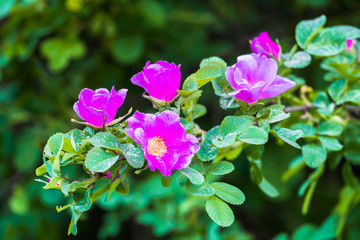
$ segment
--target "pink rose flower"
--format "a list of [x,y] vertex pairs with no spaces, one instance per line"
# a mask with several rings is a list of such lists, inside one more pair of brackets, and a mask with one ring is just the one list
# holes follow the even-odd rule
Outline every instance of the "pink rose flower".
[[104,88],[96,89],[95,91],[86,88],[81,91],[79,95],[79,100],[74,104],[73,108],[77,115],[82,119],[96,127],[103,127],[105,119],[105,125],[109,124],[115,117],[118,109],[123,103],[127,93],[127,89],[122,89],[118,91],[115,90],[114,85],[110,92]]
[[351,49],[354,45],[355,44],[355,40],[353,39],[347,39],[346,44],[346,51],[350,51]]
[[129,128],[125,130],[129,137],[133,139],[136,143],[140,144],[144,152],[145,159],[147,160],[150,170],[154,172],[156,168],[165,176],[169,176],[174,169],[180,170],[180,169],[188,167],[193,157],[200,149],[197,138],[190,134],[186,134],[184,127],[180,124],[180,117],[174,112],[167,110],[158,115],[141,113],[136,111],[134,115],[127,120]]
[[235,91],[228,94],[245,102],[252,103],[256,102],[259,99],[271,98],[285,92],[295,86],[296,83],[286,78],[277,75],[278,68],[277,63],[274,59],[265,57],[264,55],[256,54],[248,54],[237,57],[237,63],[227,68],[225,75],[229,83]]
[[165,102],[170,102],[174,99],[177,94],[177,90],[179,90],[181,82],[181,78],[180,65],[175,65],[175,63],[169,63],[165,61],[159,61],[154,64],[150,64],[150,61],[148,61],[142,71],[136,74],[131,78],[131,82],[134,84],[144,88],[148,93],[152,97]]
[[280,60],[280,47],[276,42],[272,41],[267,32],[261,32],[259,36],[252,39],[250,46],[253,52],[256,53],[264,55],[268,57],[273,57],[277,59],[278,60]]

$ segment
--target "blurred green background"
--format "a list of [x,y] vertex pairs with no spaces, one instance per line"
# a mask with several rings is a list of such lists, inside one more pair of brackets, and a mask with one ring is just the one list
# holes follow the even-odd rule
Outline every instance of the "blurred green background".
[[[274,1],[266,0],[238,1],[234,0],[222,1],[98,0],[1,0],[0,5],[0,205],[0,239],[65,239],[71,216],[65,211],[57,214],[55,206],[67,203],[62,194],[54,190],[42,190],[42,184],[34,181],[36,167],[42,165],[41,153],[47,139],[55,132],[66,132],[80,126],[70,122],[70,118],[78,118],[71,108],[82,88],[129,88],[128,96],[117,115],[123,115],[131,108],[151,112],[151,104],[141,97],[143,90],[131,84],[130,79],[134,74],[140,71],[147,61],[165,60],[181,64],[182,80],[195,71],[203,58],[217,55],[232,65],[238,55],[250,53],[249,40],[266,30],[273,39],[278,38],[285,52],[289,51],[294,42],[294,28],[300,20],[313,18],[325,13],[329,19],[327,25],[344,24],[360,27],[360,2],[356,0],[318,0]],[[161,187],[159,173],[144,173],[133,179],[131,193],[125,197],[114,193],[108,202],[101,200],[78,223],[78,235],[69,239],[208,239],[269,239],[281,232],[292,233],[305,222],[311,222],[318,225],[328,216],[336,202],[341,183],[337,173],[328,173],[321,181],[322,187],[316,192],[309,214],[302,217],[300,208],[302,200],[295,195],[304,176],[298,176],[287,184],[281,183],[280,176],[297,151],[284,145],[280,148],[267,144],[264,157],[265,173],[281,193],[279,198],[271,199],[265,196],[250,179],[247,160],[241,155],[235,162],[237,170],[224,180],[241,187],[247,198],[243,206],[233,208],[237,221],[231,228],[219,231],[203,210],[203,203],[198,203],[195,197],[187,197],[174,181],[170,189]],[[209,85],[200,101],[208,107],[208,114],[199,120],[199,124],[206,130],[219,123],[226,113],[219,106]],[[309,85],[319,88],[325,85],[315,61],[315,66],[301,73]],[[199,211],[188,211],[192,206]]]

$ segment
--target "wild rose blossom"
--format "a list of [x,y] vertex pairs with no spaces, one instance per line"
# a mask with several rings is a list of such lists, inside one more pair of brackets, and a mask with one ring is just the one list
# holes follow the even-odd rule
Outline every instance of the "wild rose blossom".
[[346,51],[350,51],[351,49],[354,45],[355,44],[355,40],[353,39],[347,39],[346,44]]
[[276,42],[272,41],[267,32],[261,32],[259,36],[252,39],[250,46],[253,52],[256,53],[264,55],[268,57],[273,57],[277,59],[278,60],[280,60],[280,51],[281,51],[280,47]]
[[125,130],[129,137],[133,139],[136,143],[140,144],[144,152],[145,159],[147,160],[150,170],[154,172],[156,168],[165,176],[169,176],[174,169],[180,170],[180,169],[188,167],[193,157],[200,149],[197,138],[190,134],[186,134],[184,127],[180,124],[180,117],[172,111],[166,110],[158,115],[141,113],[136,111],[134,115],[127,120],[129,128]]
[[118,91],[115,90],[114,85],[110,92],[104,88],[96,89],[95,91],[86,88],[81,91],[79,95],[79,100],[74,104],[73,108],[77,115],[82,119],[96,127],[102,127],[104,124],[104,117],[105,119],[105,125],[109,124],[115,117],[118,109],[123,103],[127,93],[127,89],[122,89]]
[[225,75],[229,83],[235,91],[228,94],[246,102],[251,103],[255,102],[259,99],[271,98],[285,92],[295,86],[296,83],[286,78],[277,75],[278,68],[277,63],[275,60],[259,54],[248,54],[237,57],[237,63],[227,68]]
[[131,78],[131,82],[134,84],[144,88],[148,94],[152,97],[165,102],[170,102],[174,99],[177,94],[177,90],[179,90],[181,82],[181,78],[180,65],[175,65],[175,63],[169,63],[165,61],[159,61],[154,64],[152,64],[148,61],[142,71],[136,74]]

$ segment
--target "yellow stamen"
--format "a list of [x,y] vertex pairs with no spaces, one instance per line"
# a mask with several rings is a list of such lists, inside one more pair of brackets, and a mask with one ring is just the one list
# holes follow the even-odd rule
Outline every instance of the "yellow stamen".
[[167,152],[167,148],[165,144],[165,143],[161,137],[154,137],[148,140],[147,149],[147,153],[151,155],[161,157]]

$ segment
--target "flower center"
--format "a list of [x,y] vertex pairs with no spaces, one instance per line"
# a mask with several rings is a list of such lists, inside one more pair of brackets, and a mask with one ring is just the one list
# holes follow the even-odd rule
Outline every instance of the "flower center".
[[165,144],[165,143],[161,137],[154,137],[148,140],[147,149],[147,153],[156,156],[161,157],[167,152],[167,148]]

